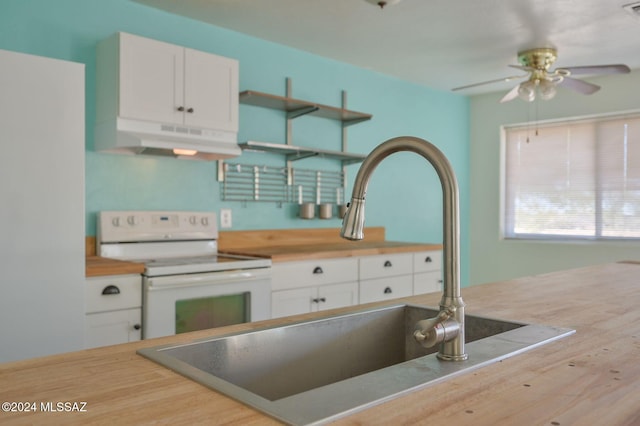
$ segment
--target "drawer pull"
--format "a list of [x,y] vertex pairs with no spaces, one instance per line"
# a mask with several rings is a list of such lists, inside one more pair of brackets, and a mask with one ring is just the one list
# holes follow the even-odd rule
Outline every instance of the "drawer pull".
[[323,272],[322,268],[318,266],[319,267],[314,268],[313,273],[314,274],[323,274]]
[[388,260],[386,262],[385,260],[384,267],[392,267],[392,263]]
[[390,287],[386,287],[384,290],[384,294],[390,294],[392,293],[392,289]]
[[432,258],[429,256],[427,256],[425,260],[425,263],[430,263],[432,262]]
[[322,303],[326,302],[326,298],[324,297],[320,298],[316,298],[312,299],[312,302],[315,303],[319,303],[323,302]]
[[109,285],[103,289],[102,294],[103,295],[113,295],[120,294],[120,291],[118,287],[113,285]]

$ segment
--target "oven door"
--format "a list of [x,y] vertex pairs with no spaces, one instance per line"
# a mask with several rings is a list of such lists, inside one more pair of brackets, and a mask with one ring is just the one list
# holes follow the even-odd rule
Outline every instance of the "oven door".
[[252,269],[154,277],[143,277],[143,324],[142,335],[144,339],[173,335],[178,333],[259,320],[269,319],[271,315],[271,277],[270,268]]

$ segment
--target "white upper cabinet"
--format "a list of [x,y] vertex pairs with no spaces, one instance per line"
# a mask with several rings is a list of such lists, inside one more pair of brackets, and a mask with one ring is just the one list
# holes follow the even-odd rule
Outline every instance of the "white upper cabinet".
[[222,130],[238,131],[238,62],[235,60],[125,33],[120,33],[119,101],[118,106],[119,116],[125,118],[175,124]]
[[96,120],[94,148],[98,151],[128,154],[168,155],[209,161],[235,157],[242,153],[237,143],[237,136],[239,125],[239,64],[237,60],[125,33],[117,33],[98,44],[96,70]]

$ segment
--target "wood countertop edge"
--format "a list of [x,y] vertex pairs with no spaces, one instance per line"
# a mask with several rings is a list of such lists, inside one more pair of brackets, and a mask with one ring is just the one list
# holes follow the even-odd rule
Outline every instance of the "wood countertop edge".
[[352,257],[384,254],[405,253],[424,251],[442,250],[442,244],[396,242],[390,241],[368,243],[352,242],[305,245],[289,246],[251,247],[226,250],[222,250],[222,252],[231,254],[270,258],[274,263],[290,261]]
[[[594,424],[623,425],[638,424],[637,396],[640,389],[640,321],[638,281],[639,264],[622,262],[588,267],[463,288],[463,296],[467,305],[467,313],[576,329],[576,334],[529,351],[339,419],[334,423],[341,425],[383,425],[397,423],[400,418],[403,424],[437,423],[486,425],[505,424]],[[87,401],[87,413],[0,413],[0,422],[7,424],[62,422],[69,424],[105,423],[132,424],[159,422],[182,425],[210,422],[258,425],[279,423],[265,415],[147,360],[136,354],[138,348],[167,344],[185,343],[197,339],[313,318],[322,315],[354,311],[354,307],[325,312],[271,320],[41,358],[0,364],[0,401]],[[362,305],[356,309],[406,302],[435,306],[439,303],[440,293],[432,293],[391,302]]]

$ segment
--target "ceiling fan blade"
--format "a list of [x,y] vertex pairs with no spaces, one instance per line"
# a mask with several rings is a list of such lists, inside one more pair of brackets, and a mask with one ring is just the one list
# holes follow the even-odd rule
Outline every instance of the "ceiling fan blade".
[[623,74],[630,73],[630,69],[627,65],[621,64],[610,64],[608,65],[578,66],[574,67],[563,67],[558,69],[569,71],[572,75],[597,74]]
[[520,84],[518,84],[507,93],[500,101],[500,103],[503,103],[508,102],[518,97],[518,91],[520,87]]
[[558,84],[583,94],[588,95],[592,94],[596,92],[600,89],[600,86],[577,79],[569,77],[564,77],[562,81]]
[[508,82],[515,79],[524,78],[529,76],[527,75],[523,75],[519,76],[511,76],[493,80],[462,86],[451,89],[453,91],[457,91],[466,89],[483,85],[496,83],[501,82]]

